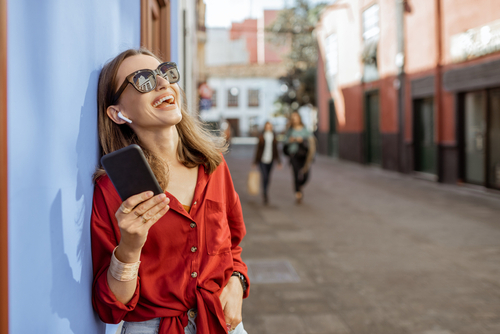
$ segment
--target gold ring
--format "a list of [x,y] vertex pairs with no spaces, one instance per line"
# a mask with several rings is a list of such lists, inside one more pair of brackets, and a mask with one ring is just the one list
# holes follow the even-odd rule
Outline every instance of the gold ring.
[[144,224],[147,223],[148,219],[147,219],[142,216],[141,215],[142,221]]
[[132,210],[125,207],[123,203],[120,206],[120,210],[125,214],[127,214],[131,212]]
[[137,218],[140,217],[142,216],[138,213],[136,212],[138,211],[134,211],[133,212],[136,216]]

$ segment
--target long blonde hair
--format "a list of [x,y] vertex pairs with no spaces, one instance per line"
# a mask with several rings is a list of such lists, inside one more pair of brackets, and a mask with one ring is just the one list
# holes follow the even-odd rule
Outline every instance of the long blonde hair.
[[[111,104],[113,96],[118,87],[117,74],[119,67],[126,58],[137,55],[148,55],[162,62],[159,58],[149,50],[141,48],[126,50],[104,65],[99,77],[97,98],[98,114],[98,128],[100,147],[100,157],[132,144],[136,144],[141,147],[160,185],[164,190],[167,188],[169,179],[168,164],[142,145],[137,135],[127,124],[118,125],[107,116],[107,109]],[[216,136],[203,127],[203,123],[198,119],[188,114],[185,96],[181,89],[182,101],[181,109],[182,119],[176,126],[179,137],[177,152],[177,159],[189,169],[203,164],[209,173],[212,173],[222,161],[221,153],[227,152],[227,144],[224,138]],[[100,165],[94,175],[94,180],[106,173]]]

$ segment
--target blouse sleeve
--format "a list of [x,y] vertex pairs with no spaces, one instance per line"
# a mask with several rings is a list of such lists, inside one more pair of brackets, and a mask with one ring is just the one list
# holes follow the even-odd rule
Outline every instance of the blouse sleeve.
[[241,257],[242,248],[239,245],[246,233],[246,229],[244,223],[242,209],[239,197],[235,190],[228,167],[224,160],[224,170],[227,187],[226,192],[227,196],[226,200],[227,210],[227,217],[231,234],[231,250],[233,258],[233,270],[239,272],[244,275],[247,282],[247,288],[244,294],[243,298],[247,298],[249,293],[250,283],[247,272],[248,270],[246,265],[243,261]]
[[102,321],[108,323],[118,323],[126,316],[127,312],[134,310],[139,299],[140,283],[140,279],[138,276],[136,289],[132,298],[126,305],[117,300],[110,288],[107,281],[107,274],[113,250],[119,244],[120,236],[113,210],[109,207],[118,207],[121,201],[117,195],[113,196],[105,186],[104,182],[99,182],[102,178],[97,180],[94,192],[91,221],[92,254],[93,268],[93,277],[92,300],[93,306]]

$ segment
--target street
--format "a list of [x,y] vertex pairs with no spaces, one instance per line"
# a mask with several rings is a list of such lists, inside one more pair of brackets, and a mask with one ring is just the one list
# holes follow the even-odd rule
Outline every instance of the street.
[[305,187],[303,204],[295,205],[290,167],[285,162],[282,171],[274,167],[270,189],[270,205],[263,206],[261,196],[249,196],[246,191],[246,179],[252,163],[253,145],[233,145],[226,157],[236,189],[240,196],[248,232],[242,244],[244,261],[248,264],[251,283],[250,297],[243,303],[243,321],[248,334],[313,334],[500,334],[500,195],[454,185],[444,185],[370,167],[318,156],[313,166],[310,181]]

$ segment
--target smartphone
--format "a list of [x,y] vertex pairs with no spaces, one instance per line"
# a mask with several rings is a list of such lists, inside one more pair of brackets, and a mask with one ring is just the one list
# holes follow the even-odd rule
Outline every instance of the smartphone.
[[155,196],[164,192],[160,186],[148,163],[142,150],[138,145],[133,144],[106,155],[101,158],[101,163],[123,202],[131,196],[147,191],[153,191]]

